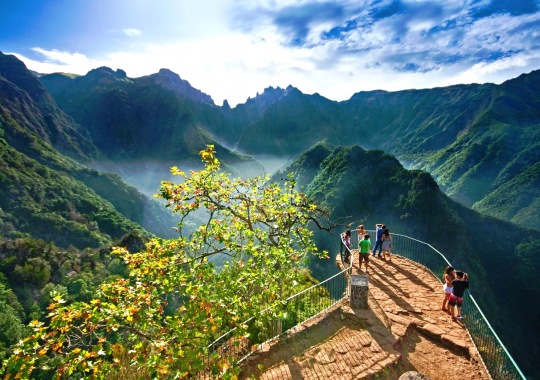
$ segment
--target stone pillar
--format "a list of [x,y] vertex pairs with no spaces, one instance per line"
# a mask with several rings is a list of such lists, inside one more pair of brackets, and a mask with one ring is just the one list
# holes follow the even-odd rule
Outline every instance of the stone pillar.
[[369,277],[365,275],[350,275],[350,306],[353,308],[357,308],[368,309],[368,282]]

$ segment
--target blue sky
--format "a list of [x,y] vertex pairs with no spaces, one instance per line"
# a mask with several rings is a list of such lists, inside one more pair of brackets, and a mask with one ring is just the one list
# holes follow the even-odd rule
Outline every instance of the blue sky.
[[289,83],[306,93],[317,93],[334,100],[346,100],[359,91],[381,89],[392,91],[404,89],[437,87],[460,83],[497,83],[540,68],[540,0],[329,0],[323,1],[305,0],[1,0],[0,5],[0,52],[17,55],[31,69],[42,73],[63,72],[85,74],[91,69],[102,66],[125,70],[130,78],[156,73],[161,67],[170,69],[210,96],[219,104],[226,98],[234,106],[270,86],[286,87]]

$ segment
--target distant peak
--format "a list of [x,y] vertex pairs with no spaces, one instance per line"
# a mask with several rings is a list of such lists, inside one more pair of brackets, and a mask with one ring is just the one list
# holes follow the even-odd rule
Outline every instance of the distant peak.
[[158,73],[147,76],[146,78],[154,83],[175,93],[189,98],[193,100],[214,105],[212,98],[208,95],[197,89],[193,88],[189,82],[183,79],[176,73],[166,68],[161,68]]
[[109,67],[103,66],[92,70],[87,73],[87,77],[92,78],[114,77],[115,78],[123,79],[127,77],[126,73],[124,70],[118,69],[115,71]]
[[302,93],[299,89],[291,85],[288,85],[285,90],[288,93],[295,92]]
[[176,78],[181,79],[179,75],[178,74],[174,72],[169,69],[165,68],[161,68],[158,73],[160,75],[162,75]]
[[127,76],[127,75],[125,71],[121,69],[117,69],[115,73],[117,77],[124,78],[128,77]]
[[109,74],[114,75],[115,72],[110,68],[105,66],[101,66],[101,67],[96,68],[89,71],[88,74],[88,75],[93,74]]

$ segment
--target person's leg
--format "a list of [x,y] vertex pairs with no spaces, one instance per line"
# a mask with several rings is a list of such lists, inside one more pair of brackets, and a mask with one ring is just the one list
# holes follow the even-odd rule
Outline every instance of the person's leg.
[[462,318],[463,317],[462,315],[462,311],[461,313],[462,308],[463,298],[462,298],[458,300],[457,307],[458,314],[457,316],[458,318]]
[[366,273],[370,272],[369,271],[369,254],[365,254],[364,257],[365,264],[366,268]]
[[442,302],[442,309],[443,311],[447,311],[447,304],[449,296],[449,294],[445,292],[444,298]]
[[455,309],[454,305],[449,305],[449,313],[453,320],[454,318],[455,320],[455,312],[454,308]]
[[379,254],[380,256],[380,251],[382,248],[382,241],[378,240],[377,240],[373,249],[372,254],[374,257],[376,253],[377,248],[378,250],[379,248]]
[[457,297],[456,297],[452,294],[450,294],[448,303],[449,307],[449,312],[453,320],[454,318],[455,320],[455,308]]
[[381,257],[382,249],[382,241],[380,241],[379,244],[379,250],[378,257]]

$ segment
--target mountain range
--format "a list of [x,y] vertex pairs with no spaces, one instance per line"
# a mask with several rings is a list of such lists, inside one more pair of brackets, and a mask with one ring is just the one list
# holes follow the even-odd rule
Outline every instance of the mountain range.
[[[215,140],[238,151],[256,157],[275,157],[292,159],[323,139],[335,145],[358,145],[366,149],[381,149],[397,158],[408,167],[421,169],[430,172],[446,194],[462,204],[484,213],[530,228],[540,229],[540,127],[540,71],[535,71],[500,84],[472,84],[422,90],[358,92],[346,101],[338,102],[327,99],[317,94],[307,95],[295,87],[279,88],[268,87],[260,94],[233,108],[227,104],[216,106],[208,95],[194,89],[177,75],[165,69],[156,74],[138,78],[127,78],[123,71],[100,68],[78,77],[61,74],[44,75],[39,78],[63,111],[84,127],[101,153],[116,160],[138,157],[166,160],[192,157],[201,144]],[[224,148],[217,153],[233,164],[241,161]]]
[[[359,92],[346,101],[336,102],[316,94],[306,95],[294,86],[270,88],[232,109],[226,101],[219,107],[210,97],[167,69],[139,78],[129,78],[124,71],[101,67],[81,76],[63,73],[43,75],[29,71],[15,56],[0,54],[0,232],[3,239],[34,238],[53,243],[60,247],[95,248],[112,244],[133,231],[145,236],[173,237],[177,219],[147,195],[154,194],[172,166],[197,168],[199,150],[212,143],[226,169],[236,174],[261,174],[264,170],[258,160],[275,158],[288,163],[273,177],[276,181],[291,171],[304,191],[332,210],[332,218],[349,224],[361,221],[369,227],[382,220],[396,231],[429,242],[447,255],[451,262],[477,276],[474,292],[499,333],[526,368],[531,368],[540,351],[538,344],[528,341],[530,334],[538,334],[539,307],[528,301],[540,296],[532,284],[540,267],[536,253],[540,248],[540,152],[538,130],[540,122],[540,70],[500,84],[463,85],[424,90]],[[336,251],[336,237],[316,233],[320,248]],[[321,279],[334,269],[326,262],[313,262],[312,269]]]

